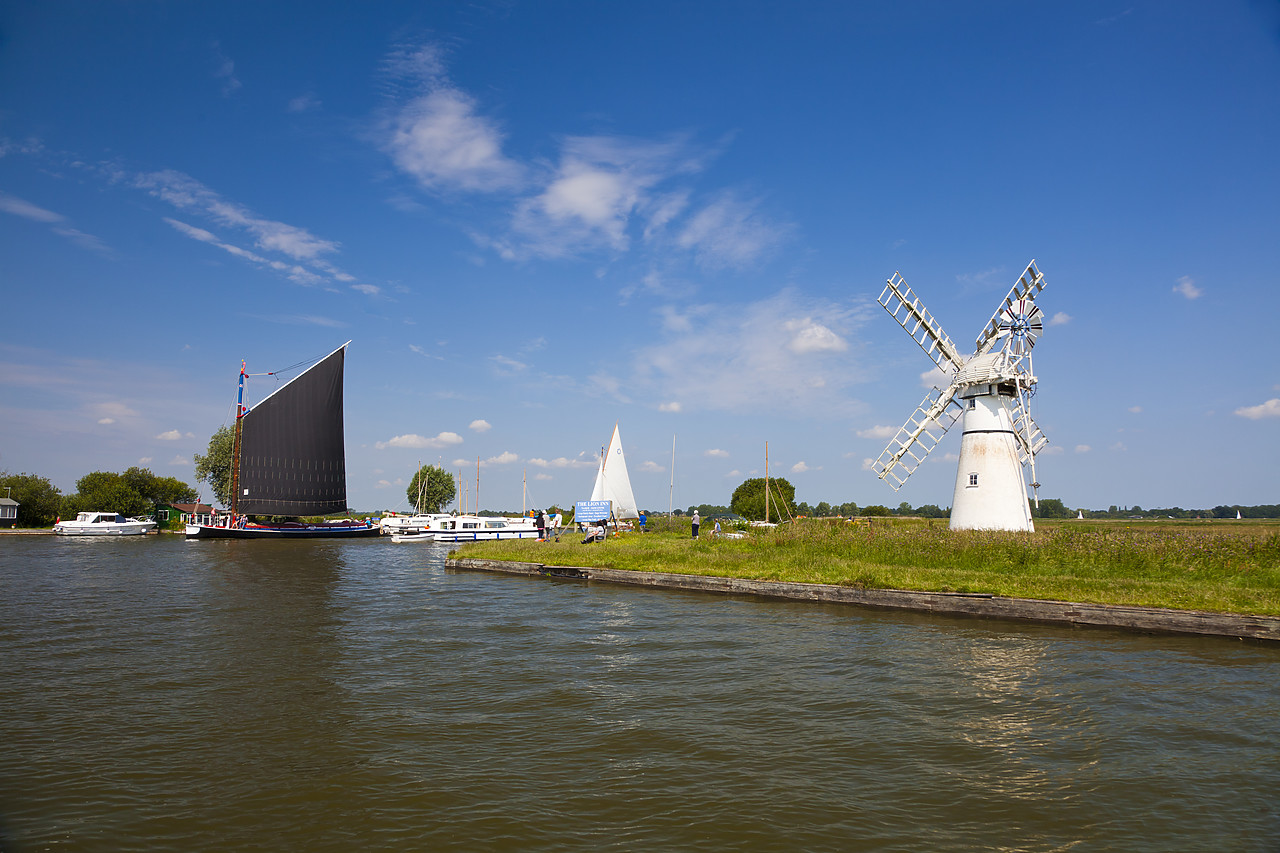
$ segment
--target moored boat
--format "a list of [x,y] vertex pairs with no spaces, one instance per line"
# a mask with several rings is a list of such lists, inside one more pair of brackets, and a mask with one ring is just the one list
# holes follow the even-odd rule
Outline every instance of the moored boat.
[[53,532],[59,535],[98,536],[143,535],[156,529],[157,524],[154,520],[129,518],[114,512],[80,512],[75,520],[60,521],[54,525]]
[[484,541],[484,540],[538,538],[538,530],[533,519],[525,517],[518,518],[465,515],[443,517],[432,524],[429,531],[436,542]]
[[215,525],[190,524],[186,528],[187,538],[251,539],[354,538],[380,535],[378,526],[349,518],[322,522],[250,523],[247,516],[318,517],[347,513],[343,411],[343,372],[346,343],[250,408],[244,405],[244,384],[248,375],[243,364],[240,374],[231,484],[231,515]]

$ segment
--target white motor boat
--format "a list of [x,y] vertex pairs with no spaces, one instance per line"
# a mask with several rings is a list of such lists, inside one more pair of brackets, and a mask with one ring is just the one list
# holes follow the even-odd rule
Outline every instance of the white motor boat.
[[392,533],[389,538],[393,543],[428,544],[436,541],[433,533],[418,530],[401,533]]
[[392,515],[383,515],[379,525],[382,533],[394,535],[401,534],[417,534],[429,530],[432,522],[439,519],[446,519],[452,517],[447,514],[436,514]]
[[53,528],[54,534],[85,536],[102,535],[113,536],[146,534],[156,529],[157,523],[153,520],[129,518],[114,512],[79,512],[75,521],[59,521]]
[[457,516],[445,516],[433,521],[428,530],[435,542],[453,542],[509,539],[538,538],[538,531],[533,518],[523,517],[519,518],[461,515]]

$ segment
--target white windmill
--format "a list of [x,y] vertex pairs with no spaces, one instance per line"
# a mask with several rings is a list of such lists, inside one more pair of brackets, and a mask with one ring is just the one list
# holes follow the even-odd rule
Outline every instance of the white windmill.
[[945,390],[933,388],[882,453],[873,469],[897,491],[963,414],[963,433],[950,520],[950,529],[991,529],[1029,531],[1034,529],[1022,469],[1029,465],[1033,489],[1039,485],[1035,480],[1035,456],[1048,442],[1031,418],[1029,403],[1037,382],[1032,370],[1031,350],[1043,330],[1042,313],[1033,301],[1046,284],[1033,259],[977,338],[975,354],[964,357],[896,271],[878,300],[951,381]]

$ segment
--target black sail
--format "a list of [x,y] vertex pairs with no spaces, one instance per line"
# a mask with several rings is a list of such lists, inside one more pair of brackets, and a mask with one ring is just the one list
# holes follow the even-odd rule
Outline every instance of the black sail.
[[262,401],[241,419],[241,446],[237,508],[241,514],[296,516],[324,515],[346,512],[343,388],[344,345]]

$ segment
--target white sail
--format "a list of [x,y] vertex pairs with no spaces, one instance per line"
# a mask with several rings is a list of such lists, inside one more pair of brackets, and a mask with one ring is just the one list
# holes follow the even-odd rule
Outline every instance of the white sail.
[[616,424],[611,440],[599,467],[591,498],[592,501],[611,500],[614,517],[618,519],[638,518],[639,513],[630,482],[620,438],[618,426]]

